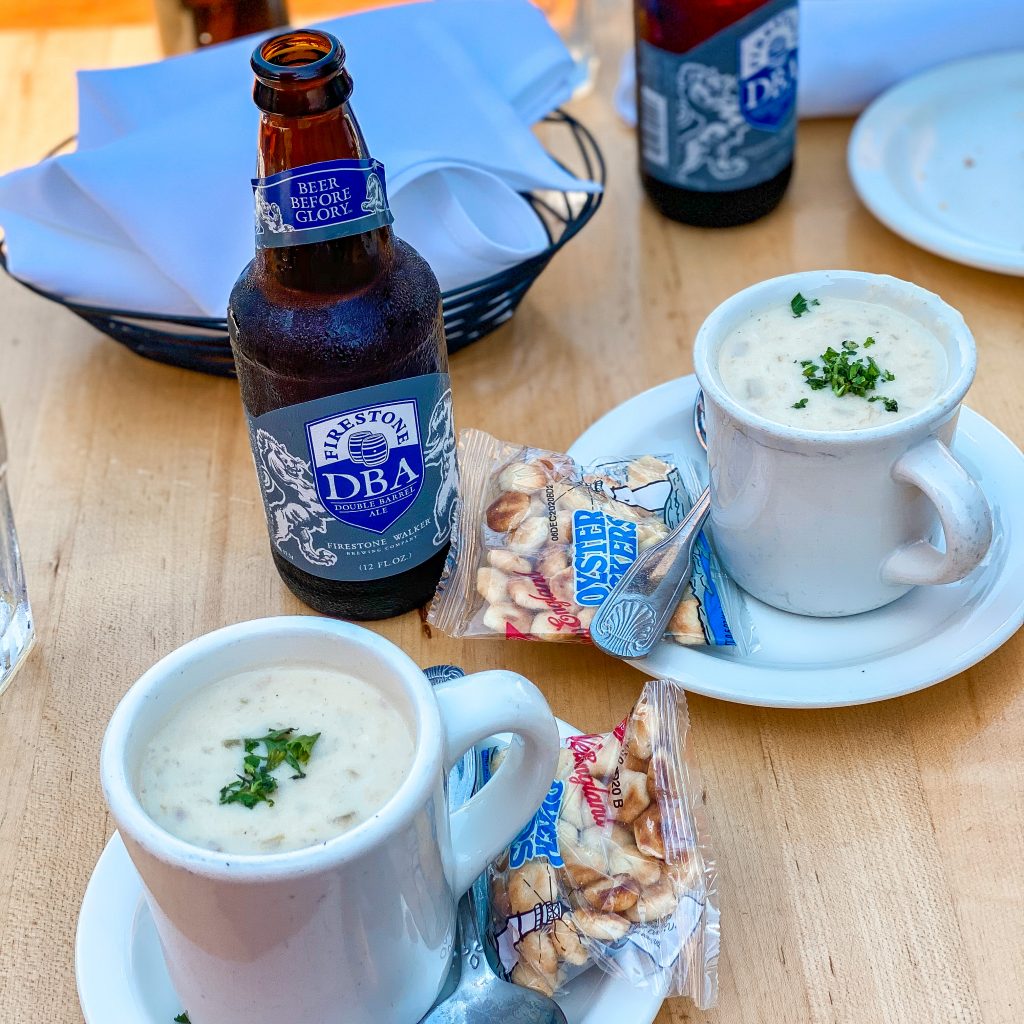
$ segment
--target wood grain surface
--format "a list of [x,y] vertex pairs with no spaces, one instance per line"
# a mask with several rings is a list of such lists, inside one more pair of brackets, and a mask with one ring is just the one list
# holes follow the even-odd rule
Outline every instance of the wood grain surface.
[[[105,0],[101,3],[96,0],[13,0],[3,0],[0,4],[0,30],[21,30],[94,27],[106,29],[112,26],[153,24],[155,5],[162,0]],[[284,0],[293,23],[332,17],[394,2],[399,0]]]
[[[0,1019],[6,1024],[80,1024],[72,955],[77,914],[90,871],[113,828],[100,797],[96,760],[105,723],[124,690],[155,660],[196,635],[244,618],[303,612],[273,571],[236,385],[144,361],[6,279],[0,281],[0,402],[9,435],[10,479],[40,642],[0,704]],[[1024,1014],[1024,645],[1020,634],[980,665],[928,691],[879,705],[836,711],[773,711],[691,697],[690,706],[721,874],[723,917],[720,1003],[706,1015],[678,1000],[666,1004],[658,1023],[780,1024],[1019,1024]],[[954,265],[903,242],[877,223],[856,200],[845,172],[846,120],[801,124],[795,182],[779,211],[753,226],[718,232],[686,228],[659,218],[642,199],[634,168],[634,138],[611,111],[610,96],[629,24],[622,4],[603,0],[598,9],[602,63],[596,90],[572,108],[595,132],[609,162],[608,198],[592,224],[550,265],[509,326],[452,359],[457,420],[506,438],[562,450],[599,415],[643,389],[691,370],[691,339],[704,316],[726,296],[758,279],[807,268],[847,267],[892,273],[937,291],[962,311],[980,343],[979,378],[967,401],[1020,443],[1023,438],[1024,310],[1021,281]],[[156,54],[155,32],[144,25],[118,28],[57,28],[0,32],[0,170],[34,161],[74,128],[73,70],[143,60]],[[624,715],[644,681],[636,671],[585,648],[431,638],[412,614],[374,627],[403,646],[422,665],[454,661],[469,670],[507,666],[538,682],[556,713],[588,731],[605,729]]]

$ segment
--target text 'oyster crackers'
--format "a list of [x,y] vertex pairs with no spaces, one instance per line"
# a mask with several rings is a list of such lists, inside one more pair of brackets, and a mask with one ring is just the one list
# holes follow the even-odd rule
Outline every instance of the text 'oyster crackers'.
[[[687,512],[700,488],[693,466],[676,466],[669,456],[610,457],[583,468],[567,455],[500,441],[479,430],[463,430],[459,439],[460,492],[449,555],[427,621],[454,637],[503,636],[507,638],[552,641],[590,642],[589,627],[595,612],[640,552],[664,539]],[[692,578],[667,627],[667,636],[679,644],[750,647],[750,626],[741,595],[722,570],[703,532],[694,547]]]

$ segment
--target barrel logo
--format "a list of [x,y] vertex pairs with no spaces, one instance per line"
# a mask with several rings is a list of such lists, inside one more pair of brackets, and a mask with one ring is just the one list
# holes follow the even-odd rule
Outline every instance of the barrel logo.
[[386,532],[414,503],[422,487],[424,463],[420,440],[417,402],[414,398],[372,405],[331,415],[305,424],[318,496],[330,515],[346,524],[378,534]]
[[798,9],[793,5],[780,11],[739,40],[738,61],[739,65],[738,92],[740,107],[745,121],[755,128],[771,132],[778,131],[792,114],[796,102]]

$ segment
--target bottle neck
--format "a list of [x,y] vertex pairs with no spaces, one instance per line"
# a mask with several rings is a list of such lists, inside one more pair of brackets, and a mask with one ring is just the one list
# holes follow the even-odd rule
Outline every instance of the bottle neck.
[[636,38],[670,52],[685,53],[765,4],[766,0],[717,0],[711,3],[667,4],[652,0],[637,0],[635,7]]
[[[348,293],[360,291],[389,268],[394,252],[393,232],[388,225],[357,234],[314,243],[258,249],[256,256],[257,267],[267,279],[283,287],[310,292]],[[369,155],[363,135],[346,99],[326,109],[292,113],[261,111],[258,147],[257,176],[261,178],[306,165],[337,159],[367,159]]]

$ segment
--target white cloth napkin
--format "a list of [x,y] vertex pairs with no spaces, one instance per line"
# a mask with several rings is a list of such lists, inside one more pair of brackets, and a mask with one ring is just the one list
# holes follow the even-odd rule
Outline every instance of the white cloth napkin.
[[[0,224],[5,231],[11,273],[76,301],[130,310],[223,317],[230,287],[253,253],[252,177],[255,159],[257,113],[251,101],[250,38],[154,64],[79,74],[79,138],[76,152],[0,178]],[[355,85],[353,104],[373,154],[385,163],[396,229],[430,261],[445,290],[484,278],[542,250],[548,242],[542,226],[518,192],[535,189],[579,190],[581,185],[549,157],[528,126],[570,97],[575,68],[572,58],[539,11],[525,0],[431,0],[322,22],[342,39]]]
[[[837,116],[855,114],[892,85],[919,72],[953,59],[1024,46],[1024,0],[800,0],[798,108],[801,117]],[[628,124],[635,125],[635,68],[631,49],[625,55],[615,99],[616,109]]]
[[921,71],[958,58],[1024,46],[1024,0],[800,0],[800,58],[798,102],[801,116],[811,117],[856,114],[890,86]]

